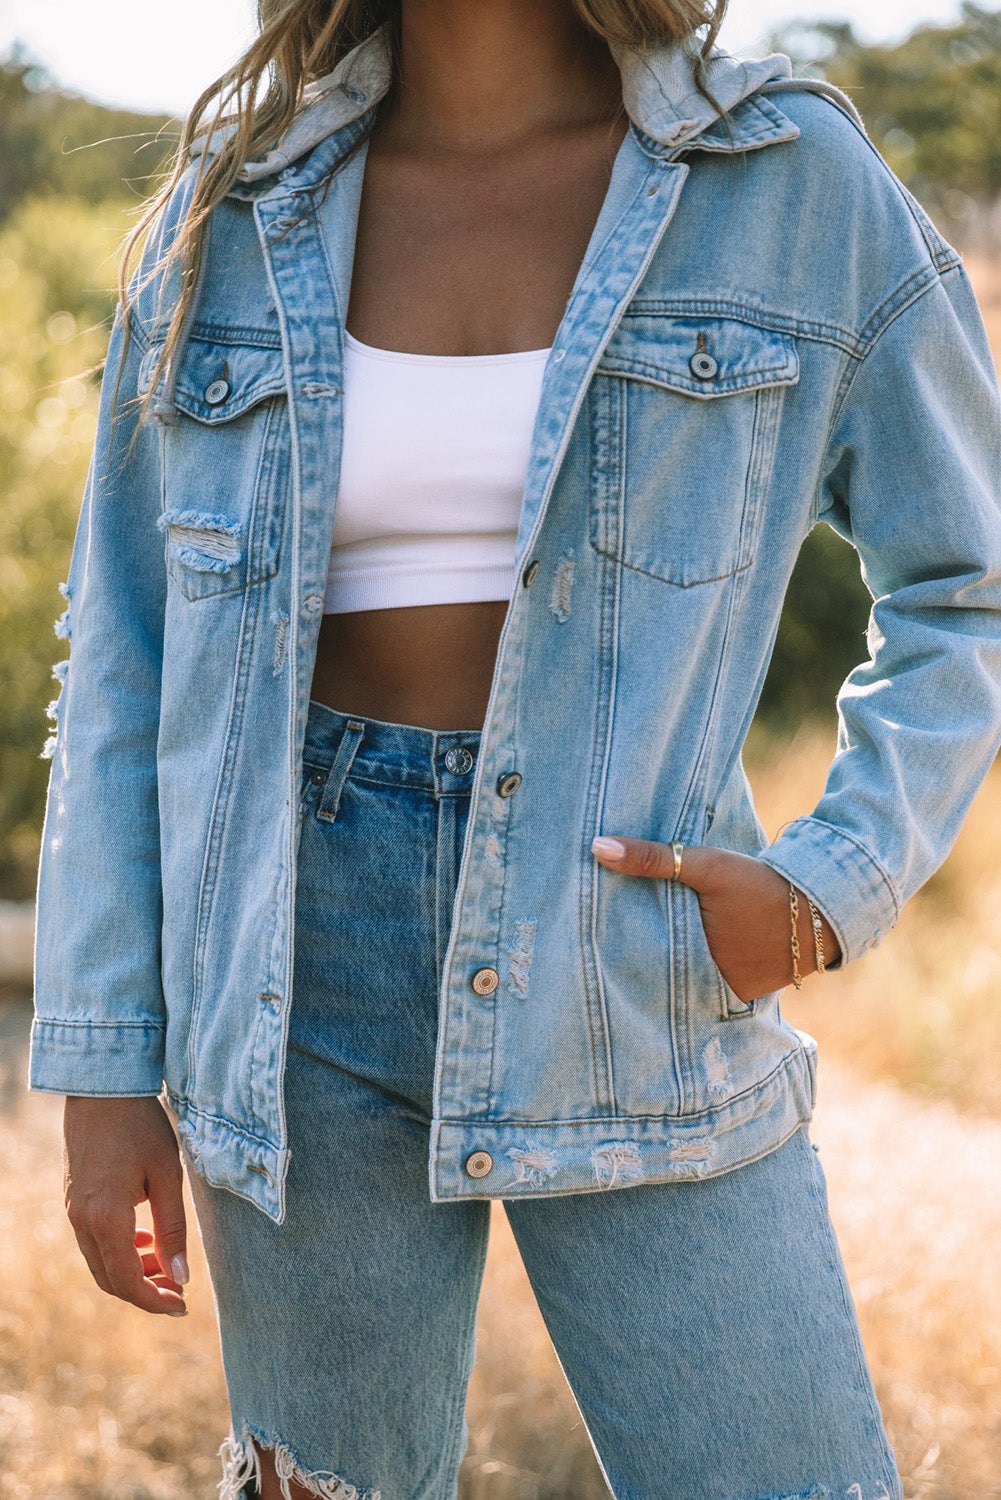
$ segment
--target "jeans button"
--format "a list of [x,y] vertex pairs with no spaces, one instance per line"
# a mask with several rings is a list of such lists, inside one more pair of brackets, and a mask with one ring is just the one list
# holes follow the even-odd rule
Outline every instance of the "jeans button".
[[500,774],[496,785],[498,794],[503,798],[511,796],[521,786],[522,778],[519,773],[513,771]]
[[540,565],[536,558],[526,567],[523,573],[522,580],[523,586],[527,588],[530,587],[538,573]]
[[714,357],[703,350],[694,353],[688,363],[692,372],[699,380],[710,380],[718,373],[718,362]]
[[446,753],[444,760],[447,768],[453,775],[466,775],[471,769],[474,763],[474,756],[464,747],[453,746]]
[[475,972],[471,980],[471,987],[478,995],[487,995],[493,992],[498,986],[499,978],[497,971],[489,967],[484,967]]
[[465,1161],[465,1171],[471,1178],[480,1178],[485,1176],[492,1170],[493,1164],[492,1156],[487,1151],[479,1150],[470,1154]]

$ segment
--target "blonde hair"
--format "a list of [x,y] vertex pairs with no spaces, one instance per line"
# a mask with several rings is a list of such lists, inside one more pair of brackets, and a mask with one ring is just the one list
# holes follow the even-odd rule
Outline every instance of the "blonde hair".
[[[142,409],[146,412],[155,388],[177,350],[198,282],[206,222],[216,205],[229,193],[245,161],[257,158],[275,144],[293,122],[306,84],[329,73],[351,49],[388,21],[392,80],[399,74],[401,0],[257,0],[259,35],[233,67],[208,86],[194,103],[160,187],[144,206],[122,249],[118,280],[127,350],[130,330],[128,311],[141,285],[176,270],[178,293]],[[724,17],[728,0],[568,0],[585,27],[607,43],[643,49],[691,38],[703,26],[709,27],[700,49],[692,57],[695,88],[722,114],[726,114],[705,86],[704,69]],[[228,132],[216,153],[202,152],[183,218],[165,254],[130,292],[131,261],[187,169],[193,141],[223,128]]]

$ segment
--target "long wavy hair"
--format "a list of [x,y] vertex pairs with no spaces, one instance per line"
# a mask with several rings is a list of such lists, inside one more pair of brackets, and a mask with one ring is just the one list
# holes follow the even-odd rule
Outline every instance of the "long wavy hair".
[[[144,282],[176,270],[178,293],[140,415],[145,414],[164,369],[171,367],[193,300],[201,265],[205,226],[212,211],[231,189],[244,162],[265,154],[289,128],[300,106],[305,85],[329,73],[351,49],[388,21],[393,92],[400,60],[401,0],[257,0],[259,34],[236,63],[203,91],[191,110],[160,185],[144,206],[123,244],[118,275],[119,298],[124,315],[130,310],[131,262],[188,166],[193,141],[221,129],[226,133],[217,152],[202,152],[182,223],[162,259],[152,266]],[[706,67],[729,0],[568,0],[585,28],[606,42],[644,50],[693,38],[703,26],[707,30],[699,50],[692,50],[692,76],[697,89],[720,113],[724,113],[704,83]],[[127,349],[131,322],[125,315],[124,335]]]

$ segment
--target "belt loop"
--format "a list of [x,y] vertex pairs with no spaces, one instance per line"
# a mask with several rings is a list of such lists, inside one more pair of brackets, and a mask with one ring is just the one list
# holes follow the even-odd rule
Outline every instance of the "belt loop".
[[316,814],[316,818],[331,822],[336,821],[343,787],[364,734],[364,722],[349,720],[343,734],[333,763],[327,775],[322,796]]

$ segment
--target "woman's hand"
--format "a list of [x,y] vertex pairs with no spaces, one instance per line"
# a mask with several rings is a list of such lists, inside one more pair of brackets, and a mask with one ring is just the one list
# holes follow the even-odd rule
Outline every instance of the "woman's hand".
[[[181,1163],[174,1131],[160,1101],[153,1096],[119,1097],[67,1096],[64,1114],[64,1182],[67,1213],[81,1250],[99,1288],[148,1312],[182,1316],[187,1314],[181,1287],[188,1280]],[[136,1228],[135,1205],[149,1199],[155,1233]]]
[[[789,883],[771,867],[750,856],[708,846],[684,846],[679,879],[697,893],[706,940],[713,958],[730,988],[745,1003],[785,987],[793,980]],[[616,835],[610,841],[623,846],[623,855],[616,857],[614,849],[600,846],[607,836],[591,845],[596,858],[610,871],[654,878],[673,878],[675,860],[671,844]],[[815,946],[806,897],[800,892],[797,930],[801,976],[816,970]],[[822,916],[824,963],[833,964],[840,955],[840,946],[828,922]]]

